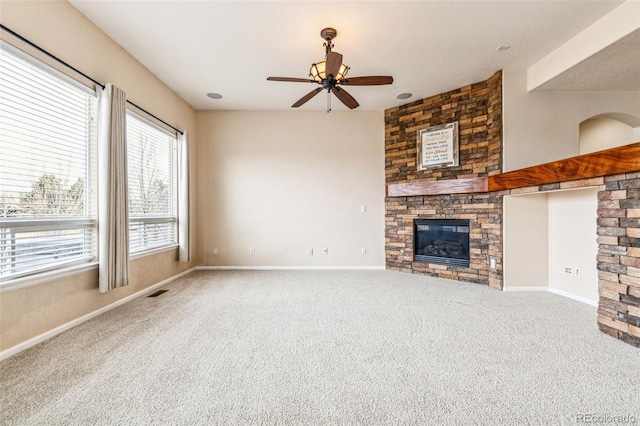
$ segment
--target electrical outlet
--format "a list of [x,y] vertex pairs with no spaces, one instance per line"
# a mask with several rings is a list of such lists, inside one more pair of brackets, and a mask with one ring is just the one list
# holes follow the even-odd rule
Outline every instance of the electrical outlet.
[[496,259],[494,257],[490,257],[490,267],[491,269],[495,269],[496,267]]
[[366,213],[367,209],[366,205],[361,205],[360,209],[361,213]]
[[367,253],[367,249],[365,248],[361,248],[361,255],[366,255]]
[[565,266],[564,269],[565,274],[573,276],[574,274],[574,272],[573,267],[567,266]]
[[309,255],[313,255],[313,248],[308,248],[307,250],[307,254]]
[[218,250],[217,248],[213,248],[212,253],[214,254],[212,255],[216,255],[218,254]]
[[255,248],[250,248],[249,250],[249,254],[251,255],[255,255]]
[[326,254],[330,253],[329,252],[327,247],[323,247],[325,248],[322,248],[322,253],[326,255]]

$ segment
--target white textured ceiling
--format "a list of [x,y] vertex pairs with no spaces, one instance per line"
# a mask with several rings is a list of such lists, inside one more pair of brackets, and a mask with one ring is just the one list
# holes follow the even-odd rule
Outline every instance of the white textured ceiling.
[[536,90],[552,91],[556,90],[589,91],[611,90],[616,91],[640,91],[640,29],[622,38],[596,54],[588,58],[537,88]]
[[[526,69],[622,3],[618,1],[356,1],[349,2],[281,1],[91,1],[71,0],[72,4],[196,109],[284,110],[316,86],[303,83],[266,82],[268,76],[307,78],[310,64],[323,58],[324,50],[319,33],[324,26],[338,29],[334,50],[343,54],[345,63],[351,67],[349,76],[392,75],[395,81],[391,86],[349,87],[348,91],[359,101],[362,110],[381,110],[454,89],[487,78],[500,69]],[[300,109],[323,111],[326,107],[326,96],[319,94]],[[205,95],[209,92],[221,93],[224,99],[214,101]],[[396,94],[413,92],[413,98],[397,101]],[[333,109],[347,109],[334,98],[332,102]],[[495,51],[499,45],[510,45],[511,49],[501,52]]]

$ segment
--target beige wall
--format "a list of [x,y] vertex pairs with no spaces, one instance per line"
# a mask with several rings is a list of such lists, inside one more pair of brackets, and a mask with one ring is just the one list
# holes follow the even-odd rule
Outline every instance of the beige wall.
[[[596,258],[598,250],[597,237],[597,188],[587,188],[583,189],[555,192],[548,195],[549,272],[549,289],[565,294],[576,296],[595,305],[598,300],[598,279]],[[579,276],[568,275],[565,271],[566,266],[580,269]]]
[[[197,147],[195,137],[195,111],[177,95],[68,3],[64,2],[12,2],[2,1],[0,5],[0,22],[6,26],[98,80],[104,82],[110,82],[126,91],[129,99],[177,127],[191,132],[192,159],[197,157]],[[131,285],[106,294],[99,294],[96,270],[78,273],[58,279],[54,279],[26,288],[0,293],[0,351],[12,347],[105,306],[192,267],[195,263],[177,263],[177,252],[172,251],[133,260],[131,266]],[[197,235],[192,228],[192,239]]]
[[527,76],[525,71],[516,71],[504,70],[503,75],[503,138],[504,144],[503,159],[503,171],[509,171],[579,155],[579,124],[587,119],[604,113],[620,113],[640,116],[640,92],[558,92],[538,91],[526,92]]
[[549,245],[548,230],[548,211],[547,194],[505,196],[503,205],[504,211],[503,271],[504,289],[523,288],[547,288],[548,280],[548,249]]
[[[298,111],[274,112],[230,111],[208,112],[202,111],[197,114],[198,139],[200,143],[197,183],[199,246],[202,265],[223,266],[384,266],[384,121],[382,112],[335,111],[330,113]],[[323,246],[329,249],[329,255],[321,254]],[[307,248],[313,248],[315,254],[307,256]],[[248,254],[251,247],[256,249],[255,255]],[[367,255],[361,255],[361,248],[367,248]],[[366,205],[366,213],[361,213],[361,205]],[[214,247],[218,249],[218,255],[211,254]]]

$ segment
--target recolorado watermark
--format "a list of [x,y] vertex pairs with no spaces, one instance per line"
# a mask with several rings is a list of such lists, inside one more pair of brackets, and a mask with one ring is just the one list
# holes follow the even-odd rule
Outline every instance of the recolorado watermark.
[[576,415],[576,419],[577,423],[586,424],[636,424],[639,422],[640,418],[634,415],[626,414],[612,414],[580,413]]

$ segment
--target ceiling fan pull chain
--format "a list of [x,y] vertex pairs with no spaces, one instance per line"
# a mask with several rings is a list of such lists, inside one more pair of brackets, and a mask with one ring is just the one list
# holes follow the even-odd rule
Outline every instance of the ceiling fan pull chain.
[[331,109],[331,95],[330,91],[327,91],[327,113],[330,113]]

